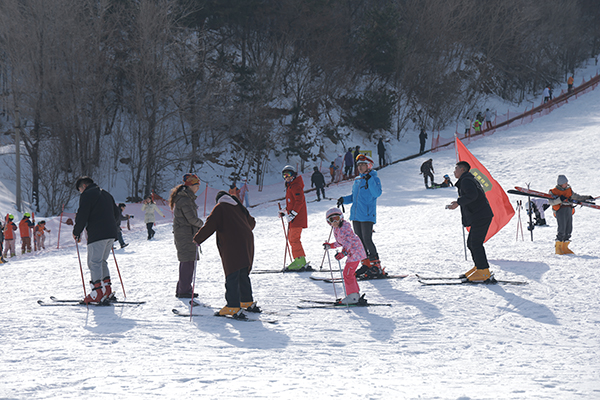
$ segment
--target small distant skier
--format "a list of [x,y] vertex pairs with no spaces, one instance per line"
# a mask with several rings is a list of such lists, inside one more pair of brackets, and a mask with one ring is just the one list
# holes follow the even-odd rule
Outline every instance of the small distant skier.
[[464,121],[465,133],[464,131],[465,137],[469,137],[470,136],[471,124],[471,120],[469,116],[466,116]]
[[147,240],[151,240],[155,234],[153,227],[156,221],[155,216],[155,212],[162,216],[164,219],[165,215],[157,206],[152,199],[152,195],[148,195],[144,200],[142,207],[142,211],[145,213],[144,217],[144,221],[146,225],[148,235]]
[[573,91],[574,77],[572,74],[568,79],[567,84],[568,82],[568,93],[571,93]]
[[336,183],[341,181],[343,177],[343,169],[344,163],[343,158],[341,154],[338,154],[338,155],[334,161],[335,169],[335,181]]
[[45,225],[47,223],[43,220],[42,220],[35,226],[34,233],[34,247],[35,251],[45,249],[45,232],[51,232],[51,230],[47,229]]
[[31,215],[29,212],[25,212],[23,217],[19,224],[19,228],[22,245],[22,254],[29,253],[32,251],[31,242],[31,231],[35,226],[30,219]]
[[447,208],[453,210],[460,206],[463,226],[470,227],[470,229],[467,241],[467,246],[471,252],[473,261],[476,265],[460,277],[473,282],[483,282],[489,279],[491,275],[485,249],[483,245],[490,225],[493,217],[493,213],[482,186],[470,172],[471,166],[465,161],[461,161],[456,164],[454,175],[458,180],[455,185],[458,189],[458,199],[450,204]]
[[316,166],[313,169],[314,172],[311,176],[311,188],[316,186],[316,191],[317,201],[321,201],[321,194],[324,200],[325,198],[325,193],[324,189],[325,185],[325,179],[323,175]]
[[123,238],[122,231],[121,222],[126,220],[129,228],[129,218],[134,218],[128,214],[123,215],[123,211],[125,210],[126,206],[127,205],[123,203],[119,203],[118,207],[119,211],[119,217],[116,223],[118,231],[118,234],[117,239],[120,243],[120,247],[123,248],[127,247],[129,244],[125,242]]
[[428,185],[428,179],[432,180],[431,181],[432,186],[433,185],[434,179],[434,169],[432,163],[432,159],[429,159],[423,163],[420,168],[421,174],[423,174],[425,186],[428,189],[433,188]]
[[377,146],[379,161],[379,166],[382,167],[386,165],[385,156],[386,150],[385,145],[383,141],[383,138],[379,138],[379,140]]
[[424,128],[421,128],[419,136],[420,143],[420,147],[419,154],[423,154],[425,150],[426,142],[428,136]]
[[557,179],[557,185],[548,192],[554,197],[548,201],[552,208],[557,221],[557,233],[555,245],[555,253],[560,255],[565,254],[574,254],[568,247],[572,231],[572,225],[573,215],[575,211],[575,206],[572,201],[575,200],[580,201],[593,200],[593,196],[586,196],[575,193],[570,186],[565,175],[559,175]]
[[295,168],[290,165],[286,165],[282,171],[282,176],[285,181],[286,193],[286,207],[285,211],[279,211],[279,216],[288,220],[288,240],[294,260],[286,267],[286,271],[292,271],[297,272],[313,269],[306,263],[305,253],[301,241],[302,230],[307,227],[307,208],[304,193],[304,184],[302,176],[298,176]]
[[474,122],[473,123],[473,128],[476,134],[480,133],[481,131],[482,124],[480,120],[476,118]]
[[373,160],[366,155],[360,154],[357,158],[357,162],[359,174],[354,181],[351,195],[339,198],[337,202],[338,207],[343,204],[352,204],[350,214],[350,219],[352,223],[354,231],[360,239],[366,252],[367,258],[362,260],[362,265],[356,272],[357,276],[365,279],[384,278],[387,274],[381,266],[378,253],[372,239],[373,227],[376,222],[376,214],[377,198],[381,196],[382,192],[382,187],[381,182],[377,175],[377,171],[373,170]]
[[551,97],[550,86],[548,85],[544,88],[543,92],[542,97],[543,95],[543,101],[544,103],[548,103],[551,99]]
[[438,184],[434,182],[432,184],[432,188],[436,189],[439,188],[453,187],[454,185],[450,179],[449,175],[445,174],[447,175],[444,175],[444,181],[440,184]]
[[331,179],[330,183],[333,183],[335,179],[336,175],[336,170],[335,161],[331,161],[331,163],[329,166],[329,168]]
[[361,261],[367,258],[363,245],[359,237],[353,231],[348,222],[344,221],[343,214],[341,210],[337,208],[331,208],[326,213],[326,219],[329,225],[333,227],[335,242],[331,243],[323,243],[325,250],[334,249],[342,246],[342,251],[337,253],[335,257],[338,261],[347,257],[343,273],[343,277],[346,294],[346,297],[337,300],[336,304],[357,304],[362,303],[366,304],[366,300],[359,293],[359,286],[355,274],[357,268]]
[[0,264],[2,264],[6,263],[6,261],[3,256],[4,238],[4,227],[1,221],[0,222]]
[[225,289],[226,306],[219,311],[218,315],[230,315],[236,318],[245,318],[243,310],[251,312],[262,312],[253,299],[251,283],[249,276],[252,267],[254,252],[254,239],[253,232],[256,222],[236,196],[229,195],[224,191],[220,191],[215,198],[216,204],[211,213],[207,218],[204,224],[193,238],[194,242],[200,245],[216,232],[216,241],[226,278]]
[[4,242],[5,244],[4,249],[3,256],[5,259],[10,251],[10,257],[16,257],[15,233],[14,233],[17,229],[17,225],[13,222],[14,216],[10,213],[7,217],[6,222],[4,228]]
[[353,176],[354,164],[354,158],[352,152],[352,148],[348,148],[348,150],[345,154],[344,159],[344,166],[345,164],[344,173],[344,179],[348,179]]
[[485,114],[486,129],[489,130],[493,129],[492,128],[492,120],[494,117],[493,112],[488,108],[487,107]]

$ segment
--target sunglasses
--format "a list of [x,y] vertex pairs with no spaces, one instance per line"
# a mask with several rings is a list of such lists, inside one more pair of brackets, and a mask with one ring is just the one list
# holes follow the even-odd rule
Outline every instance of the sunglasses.
[[334,222],[339,221],[343,218],[340,217],[342,216],[338,214],[334,214],[328,217],[327,216],[327,221],[330,225],[331,224]]

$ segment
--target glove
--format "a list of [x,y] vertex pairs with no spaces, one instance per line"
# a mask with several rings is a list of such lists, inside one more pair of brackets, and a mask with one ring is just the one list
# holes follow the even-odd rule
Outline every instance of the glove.
[[281,219],[282,218],[287,214],[285,212],[280,210],[279,212],[278,210],[278,215]]
[[364,176],[364,178],[367,182],[371,177],[371,176],[372,175],[368,174]]
[[586,196],[586,200],[594,200],[594,196],[588,195],[590,196]]
[[567,199],[567,197],[563,195],[560,196],[561,201],[566,201]]
[[333,248],[333,244],[332,243],[328,243],[327,242],[323,243],[324,250],[328,250]]
[[336,253],[335,258],[336,260],[340,260],[344,258],[348,254],[345,250],[341,250],[343,251]]
[[343,204],[344,204],[344,200],[343,197],[339,197],[341,198],[338,198],[336,206],[338,207]]
[[292,210],[286,217],[288,221],[288,223],[291,223],[297,215],[297,213],[296,212]]

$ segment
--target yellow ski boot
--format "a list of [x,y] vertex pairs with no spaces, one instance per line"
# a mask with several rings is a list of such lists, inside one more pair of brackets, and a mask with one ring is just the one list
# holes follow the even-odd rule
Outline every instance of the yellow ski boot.
[[488,267],[487,269],[478,269],[470,275],[467,277],[468,281],[473,282],[483,282],[487,280],[491,277],[491,274]]

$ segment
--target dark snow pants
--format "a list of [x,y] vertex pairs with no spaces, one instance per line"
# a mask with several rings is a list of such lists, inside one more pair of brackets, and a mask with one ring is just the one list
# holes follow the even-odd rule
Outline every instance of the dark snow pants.
[[489,265],[484,247],[484,243],[492,218],[486,218],[486,219],[477,221],[471,225],[467,241],[467,246],[471,252],[473,261],[475,265],[478,269],[485,269],[489,268]]
[[562,207],[554,213],[557,221],[557,233],[556,240],[562,242],[567,241],[570,239],[572,231],[572,224],[573,218],[572,216],[573,212],[571,207]]
[[372,240],[373,226],[373,222],[369,222],[353,221],[353,227],[354,231],[361,241],[365,250],[367,256],[371,261],[378,260],[379,258],[376,248]]
[[225,296],[228,307],[240,307],[240,302],[252,302],[253,300],[252,291],[248,268],[244,268],[234,272],[226,276],[225,286],[226,290]]
[[195,261],[186,261],[184,262],[180,262],[179,269],[179,280],[177,284],[176,295],[192,294],[192,284],[195,266]]

